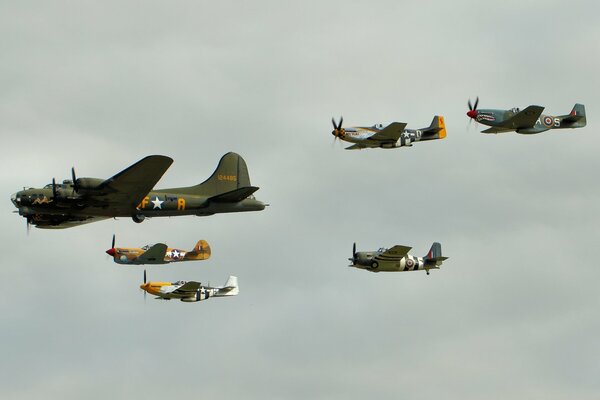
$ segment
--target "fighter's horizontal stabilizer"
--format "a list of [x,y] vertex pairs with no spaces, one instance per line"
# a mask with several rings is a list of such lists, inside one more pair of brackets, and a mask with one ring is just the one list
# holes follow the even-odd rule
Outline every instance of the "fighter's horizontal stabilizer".
[[437,242],[434,242],[431,248],[427,254],[423,259],[426,265],[430,265],[437,266],[441,265],[443,261],[449,258],[442,256],[441,244]]

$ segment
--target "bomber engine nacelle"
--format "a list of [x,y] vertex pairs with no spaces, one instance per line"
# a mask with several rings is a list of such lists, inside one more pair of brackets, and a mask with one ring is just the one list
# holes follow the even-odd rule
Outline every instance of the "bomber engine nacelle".
[[77,187],[77,190],[89,191],[94,190],[99,188],[99,187],[104,181],[103,179],[93,178],[77,178],[75,182],[75,187]]

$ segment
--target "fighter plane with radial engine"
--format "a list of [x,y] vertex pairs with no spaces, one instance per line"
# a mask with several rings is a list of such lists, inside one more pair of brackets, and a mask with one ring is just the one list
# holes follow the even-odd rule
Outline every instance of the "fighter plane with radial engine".
[[198,241],[195,247],[190,251],[180,250],[182,249],[169,248],[165,243],[159,243],[152,245],[147,245],[140,248],[129,248],[115,247],[115,235],[113,235],[111,248],[105,252],[112,257],[115,263],[130,265],[157,264],[166,264],[175,262],[207,260],[211,254],[211,250],[209,244],[204,240]]
[[429,127],[418,129],[406,129],[406,123],[394,122],[386,126],[382,124],[376,124],[370,127],[352,127],[342,128],[343,117],[341,117],[338,125],[332,117],[334,141],[338,139],[354,144],[344,149],[349,150],[358,150],[366,148],[384,148],[386,149],[411,146],[415,142],[446,138],[446,130],[443,116],[435,116]]
[[237,277],[230,275],[224,286],[218,287],[205,286],[198,282],[193,281],[161,282],[146,282],[146,271],[144,271],[144,283],[139,287],[146,292],[157,296],[156,299],[163,299],[165,300],[178,299],[183,302],[196,302],[208,299],[212,297],[222,297],[235,296],[239,294],[239,289]]
[[477,97],[473,105],[469,98],[467,116],[477,122],[491,127],[481,132],[484,133],[493,133],[516,132],[520,134],[535,134],[552,129],[581,128],[586,126],[586,117],[584,105],[577,102],[569,114],[556,116],[542,114],[544,107],[535,105],[531,105],[522,110],[518,108],[513,108],[509,110],[501,109],[478,109],[479,98]]
[[148,156],[108,179],[86,178],[77,178],[73,167],[71,180],[65,180],[59,185],[53,178],[51,183],[42,188],[31,188],[20,191],[11,196],[11,200],[22,217],[26,218],[28,228],[31,223],[39,228],[52,229],[66,228],[115,217],[131,217],[135,223],[142,223],[146,217],[180,216],[184,215],[207,216],[213,214],[264,210],[266,204],[256,200],[253,194],[260,188],[251,185],[246,164],[242,157],[231,151],[222,157],[215,171],[206,181],[194,186],[156,190],[152,189],[173,162],[171,158],[160,155]]
[[442,264],[448,257],[442,256],[441,243],[434,242],[429,251],[424,257],[418,257],[408,254],[412,247],[397,245],[388,249],[382,248],[376,251],[356,252],[356,243],[353,244],[352,257],[348,259],[353,263],[348,266],[373,272],[389,272],[410,271],[425,270],[428,276],[430,269],[439,269]]

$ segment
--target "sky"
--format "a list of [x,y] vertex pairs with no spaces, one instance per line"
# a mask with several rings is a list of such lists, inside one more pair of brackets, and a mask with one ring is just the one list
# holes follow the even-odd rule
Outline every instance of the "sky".
[[[0,383],[3,398],[20,400],[44,397],[67,399],[206,397],[257,399],[400,399],[597,399],[600,392],[600,331],[597,257],[600,190],[597,184],[599,138],[595,110],[600,109],[598,2],[519,1],[485,2],[458,0],[454,2],[424,1],[212,2],[208,1],[0,2],[0,132],[5,152],[0,160],[2,193],[0,238],[4,257],[0,271]],[[265,211],[205,217],[154,218],[137,225],[129,219],[110,220],[64,230],[27,229],[10,200],[10,193],[68,178],[74,165],[78,176],[107,178],[149,154],[165,154],[175,160],[156,188],[193,185],[207,178],[227,151],[235,151],[245,158],[258,199],[270,204]],[[205,262],[146,267],[150,281],[194,280],[220,286],[231,274],[239,277],[240,295],[197,303],[155,300],[139,291],[144,267],[115,265],[104,253],[115,233],[118,247],[161,242],[190,250],[199,238],[209,241],[213,256]],[[551,115],[567,114],[576,102],[586,104],[587,128],[551,131],[536,135],[482,135],[483,126],[467,125],[467,99],[478,96],[481,108],[508,108],[539,104]],[[446,117],[447,139],[391,150],[343,151],[344,146],[333,142],[331,118],[343,115],[345,126],[406,121],[409,128],[427,127],[435,114]],[[435,240],[449,259],[428,277],[424,272],[376,274],[347,267],[353,241],[361,251],[407,244],[415,255],[424,255]]]

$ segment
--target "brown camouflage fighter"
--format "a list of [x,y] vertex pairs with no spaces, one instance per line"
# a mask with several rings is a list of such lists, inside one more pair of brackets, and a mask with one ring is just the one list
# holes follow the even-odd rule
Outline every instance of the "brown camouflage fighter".
[[193,250],[189,251],[173,248],[169,248],[165,243],[159,243],[152,245],[147,245],[140,248],[131,248],[115,247],[115,235],[113,235],[111,248],[106,251],[113,259],[115,263],[130,265],[155,264],[166,264],[175,262],[190,261],[198,261],[210,258],[211,252],[209,244],[204,240],[199,240]]

